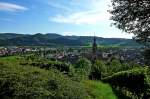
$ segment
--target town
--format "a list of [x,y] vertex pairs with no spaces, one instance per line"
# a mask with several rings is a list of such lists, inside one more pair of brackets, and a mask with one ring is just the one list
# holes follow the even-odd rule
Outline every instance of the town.
[[133,62],[142,65],[144,65],[144,58],[142,54],[143,53],[143,49],[141,48],[102,48],[97,46],[96,41],[96,37],[94,37],[92,46],[90,47],[62,47],[56,47],[58,48],[52,47],[48,47],[38,46],[40,47],[33,46],[16,46],[0,47],[0,57],[9,56],[19,55],[30,54],[36,54],[44,58],[46,58],[52,60],[64,61],[67,62],[74,63],[79,59],[84,57],[92,61],[93,55],[98,59],[106,61],[110,61],[113,59],[117,59],[123,62]]

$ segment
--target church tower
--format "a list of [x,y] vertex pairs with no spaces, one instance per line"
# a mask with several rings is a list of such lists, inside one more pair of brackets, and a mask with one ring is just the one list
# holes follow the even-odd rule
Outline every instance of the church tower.
[[94,64],[97,58],[97,50],[96,37],[94,33],[93,43],[92,48],[92,63]]
[[92,48],[93,54],[95,54],[97,50],[96,37],[94,33],[93,45]]

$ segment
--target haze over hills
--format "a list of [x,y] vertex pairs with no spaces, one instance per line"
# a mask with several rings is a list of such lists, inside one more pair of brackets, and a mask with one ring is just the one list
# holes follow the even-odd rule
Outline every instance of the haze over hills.
[[[90,45],[93,41],[93,37],[91,36],[65,36],[54,33],[49,33],[45,34],[39,33],[31,35],[27,34],[10,33],[0,33],[0,46],[81,46]],[[106,45],[125,46],[139,46],[135,41],[131,39],[115,38],[107,38],[97,37],[97,44],[100,45]]]

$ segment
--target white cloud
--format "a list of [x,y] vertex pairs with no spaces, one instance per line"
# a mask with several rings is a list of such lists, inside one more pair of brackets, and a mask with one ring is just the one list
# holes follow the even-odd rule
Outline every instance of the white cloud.
[[55,8],[67,11],[71,11],[72,10],[68,7],[64,5],[58,3],[48,2],[48,6],[49,5]]
[[26,8],[26,7],[15,4],[12,3],[0,2],[0,11],[12,11],[10,12],[18,11],[27,10],[29,8]]
[[92,10],[90,11],[86,11],[74,13],[67,16],[58,15],[52,18],[50,18],[50,21],[52,21],[60,23],[66,23],[81,24],[94,24],[104,21],[108,21],[110,16],[108,13],[106,13],[96,10]]
[[[78,24],[97,24],[97,23],[109,21],[110,15],[107,11],[108,9],[108,5],[110,2],[110,0],[103,1],[101,0],[92,0],[92,2],[86,2],[85,4],[87,7],[87,10],[81,11],[72,12],[66,15],[64,13],[62,16],[62,14],[54,16],[55,17],[51,17],[50,16],[49,21],[51,21],[59,23],[63,23]],[[88,4],[90,6],[87,6]]]

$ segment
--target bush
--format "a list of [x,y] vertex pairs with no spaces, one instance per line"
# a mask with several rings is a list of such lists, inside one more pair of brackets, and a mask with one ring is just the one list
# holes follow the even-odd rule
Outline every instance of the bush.
[[82,76],[84,78],[88,78],[89,74],[90,76],[91,68],[91,62],[85,58],[80,58],[82,59],[79,59],[75,65],[75,69],[77,74],[79,75],[77,76]]
[[119,72],[114,74],[111,76],[107,77],[103,79],[102,78],[103,82],[106,82],[112,85],[113,86],[115,86],[115,88],[119,88],[121,90],[119,91],[124,91],[128,92],[128,91],[130,92],[139,98],[143,96],[144,97],[150,92],[148,91],[150,87],[148,72],[149,72],[148,69],[149,68],[144,67],[146,68],[136,68],[131,70]]
[[20,65],[29,65],[37,67],[48,70],[51,69],[56,69],[65,74],[70,75],[68,76],[73,76],[74,74],[74,69],[72,65],[68,63],[63,62],[49,61],[44,61],[40,62],[34,61],[32,62],[28,62],[20,63]]
[[143,53],[145,59],[145,63],[148,65],[150,65],[150,47],[149,49],[145,49],[145,51]]
[[107,68],[104,62],[99,60],[96,60],[94,64],[92,66],[90,77],[92,79],[99,80],[103,77],[106,76],[107,70]]
[[111,73],[115,73],[123,70],[120,69],[122,69],[122,65],[119,60],[118,60],[115,59],[111,61],[109,67],[110,68],[108,68]]
[[12,98],[27,99],[36,99],[40,98],[59,99],[87,99],[87,94],[84,87],[81,83],[70,80],[67,76],[62,75],[61,73],[56,70],[50,69],[51,70],[46,70],[35,67],[27,66],[20,66],[14,65],[16,66],[10,65],[2,65],[1,63],[0,70],[0,97],[3,99],[9,98],[14,99]]

